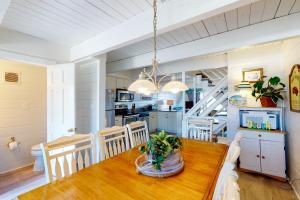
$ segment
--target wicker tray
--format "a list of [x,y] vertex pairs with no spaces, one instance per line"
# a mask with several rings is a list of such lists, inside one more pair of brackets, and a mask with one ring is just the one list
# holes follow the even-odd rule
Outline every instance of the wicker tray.
[[148,160],[147,156],[143,154],[138,157],[135,162],[137,172],[148,176],[155,177],[160,177],[160,178],[172,176],[181,172],[184,166],[184,162],[183,160],[180,152],[176,152],[168,156],[165,161],[161,164],[161,170],[156,170],[152,165],[151,160]]

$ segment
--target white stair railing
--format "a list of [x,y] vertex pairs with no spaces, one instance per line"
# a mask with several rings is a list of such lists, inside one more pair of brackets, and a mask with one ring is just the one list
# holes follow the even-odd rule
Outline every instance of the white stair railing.
[[219,95],[220,91],[223,89],[227,88],[228,84],[228,78],[227,76],[225,77],[219,81],[217,85],[207,92],[205,96],[190,109],[185,115],[186,117],[191,116],[195,114],[198,110],[206,106],[211,102],[213,98],[211,97],[215,97]]
[[202,110],[202,112],[197,114],[198,117],[204,117],[206,116],[214,110],[214,109],[228,98],[228,92],[226,92],[228,91],[224,92],[222,96],[221,96],[209,106],[204,110]]
[[186,138],[188,130],[189,129],[188,125],[189,121],[190,120],[194,118],[203,118],[207,117],[209,113],[210,113],[219,105],[224,105],[224,103],[228,97],[228,77],[226,76],[218,82],[217,85],[207,92],[205,96],[190,109],[187,113],[183,115],[182,132],[182,136]]

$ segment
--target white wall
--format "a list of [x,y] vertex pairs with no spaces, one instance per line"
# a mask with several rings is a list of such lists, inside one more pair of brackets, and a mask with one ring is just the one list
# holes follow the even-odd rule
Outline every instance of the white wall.
[[[286,114],[286,123],[288,134],[288,145],[289,173],[292,180],[300,178],[300,161],[299,157],[300,147],[300,134],[299,136],[300,130],[300,113],[292,112],[289,109],[289,103],[288,96],[287,94],[286,107],[287,105]],[[292,39],[284,42],[282,50],[283,50],[283,73],[287,81],[292,67],[295,64],[300,64],[300,38],[295,38],[297,39]],[[292,182],[298,194],[298,197],[300,197],[300,180]]]
[[[243,69],[259,68],[260,67],[264,68],[264,74],[268,77],[278,75],[286,85],[285,101],[280,103],[285,107],[286,115],[285,119],[286,129],[288,133],[287,137],[288,149],[287,153],[289,178],[292,180],[300,178],[300,162],[298,153],[300,150],[300,137],[299,133],[300,127],[299,123],[300,121],[300,113],[291,112],[289,108],[288,81],[288,77],[291,69],[294,64],[300,64],[300,38],[296,38],[280,42],[253,47],[238,50],[228,53],[228,74],[230,95],[237,93],[234,89],[234,86],[238,84],[242,79],[242,73]],[[235,107],[229,104],[228,111],[228,135],[233,136],[238,128],[238,109]],[[255,102],[249,91],[248,96],[248,106],[259,106],[259,102]],[[300,191],[300,180],[292,182],[299,197]]]
[[76,127],[78,133],[95,133],[104,127],[105,111],[105,88],[106,66],[106,56],[100,56],[99,59],[93,59],[89,61],[82,63],[77,63],[75,71],[76,81],[76,110],[75,108],[76,116]]
[[[32,146],[46,141],[46,99],[47,87],[46,79],[47,75],[45,67],[41,67],[8,61],[0,60],[0,173],[31,164],[34,161],[31,155],[31,148]],[[3,75],[4,72],[17,72],[21,74],[21,84],[13,84],[5,83]],[[21,143],[18,149],[11,151],[7,148],[7,144],[13,135],[17,141]]]
[[[233,51],[228,53],[227,62],[228,60],[228,76],[229,96],[240,93],[237,91],[235,91],[235,86],[239,84],[242,80],[242,71],[245,70],[259,68],[264,68],[264,75],[268,78],[275,75],[280,77],[284,79],[283,71],[284,71],[282,63],[281,42],[276,43],[250,47]],[[239,127],[238,107],[228,104],[228,126],[227,128],[229,137],[233,137]],[[247,96],[247,101],[248,106],[260,106],[260,101],[256,102],[254,98],[251,95],[251,90],[249,90]]]

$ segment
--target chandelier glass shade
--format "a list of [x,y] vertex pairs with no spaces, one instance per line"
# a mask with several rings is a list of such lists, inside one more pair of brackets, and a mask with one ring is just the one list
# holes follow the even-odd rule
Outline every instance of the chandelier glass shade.
[[137,93],[148,95],[152,94],[150,93],[155,93],[159,90],[158,89],[154,83],[149,80],[146,79],[145,76],[144,72],[141,72],[139,76],[139,79],[133,82],[128,88],[129,91],[133,91]]
[[[146,70],[142,71],[139,76],[139,79],[133,82],[128,88],[129,91],[133,91],[137,93],[141,93],[146,95],[150,95],[150,94],[159,92],[160,88],[161,88],[160,84],[162,80],[169,76],[170,75],[163,75],[159,80],[157,76],[159,71],[157,57],[157,0],[153,0],[153,11],[154,15],[153,22],[153,52],[154,54],[153,59],[153,63],[151,72],[147,73]],[[162,89],[162,91],[176,93],[187,90],[188,88],[185,84],[179,81],[176,81],[176,77],[177,76],[173,75],[170,82],[165,85]]]
[[185,91],[188,90],[188,87],[182,82],[176,80],[176,76],[174,75],[172,75],[171,81],[167,83],[167,84],[163,86],[162,91],[165,92],[170,92],[174,94],[175,94],[181,91]]

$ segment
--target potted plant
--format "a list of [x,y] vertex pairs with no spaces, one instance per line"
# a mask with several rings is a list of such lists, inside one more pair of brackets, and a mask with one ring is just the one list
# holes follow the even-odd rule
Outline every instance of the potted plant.
[[169,165],[173,165],[179,159],[181,159],[180,150],[182,147],[182,143],[178,137],[172,135],[168,135],[164,132],[166,131],[161,131],[160,133],[151,135],[151,137],[147,144],[140,147],[140,151],[144,154],[145,154],[148,160],[156,170],[162,170],[163,167],[168,167]]
[[254,83],[253,87],[252,96],[256,97],[256,102],[259,98],[260,99],[262,107],[277,107],[277,103],[279,99],[283,100],[283,96],[281,94],[285,87],[285,84],[282,83],[280,78],[276,76],[274,76],[269,79],[266,85],[264,80],[259,80]]

